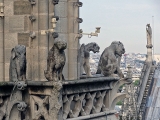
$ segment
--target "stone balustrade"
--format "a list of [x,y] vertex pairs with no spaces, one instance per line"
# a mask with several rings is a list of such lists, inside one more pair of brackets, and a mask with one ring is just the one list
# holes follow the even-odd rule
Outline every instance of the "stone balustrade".
[[[28,81],[24,82],[20,81],[16,83],[12,82],[0,82],[0,95],[1,101],[0,106],[0,110],[3,114],[3,116],[0,115],[1,118],[6,118],[3,120],[10,120],[10,118],[15,116],[16,120],[26,119],[27,120],[37,120],[41,119],[48,120],[74,120],[91,119],[103,117],[112,116],[114,119],[116,111],[114,111],[115,104],[121,99],[125,97],[126,93],[118,93],[119,86],[126,83],[131,83],[126,79],[120,79],[117,77],[96,77],[94,78],[89,78],[77,80],[66,80],[61,82],[45,81]],[[15,104],[19,107],[23,108],[23,111],[18,111],[20,110],[14,108]],[[19,106],[19,103],[23,103],[23,106]],[[23,116],[18,116],[20,112]]]
[[109,96],[109,92],[112,88],[112,82],[115,82],[119,80],[118,78],[101,77],[99,78],[89,78],[85,80],[71,81],[65,81],[63,84],[63,119],[75,118],[88,115],[107,111],[109,108],[108,104],[109,100],[108,98]]

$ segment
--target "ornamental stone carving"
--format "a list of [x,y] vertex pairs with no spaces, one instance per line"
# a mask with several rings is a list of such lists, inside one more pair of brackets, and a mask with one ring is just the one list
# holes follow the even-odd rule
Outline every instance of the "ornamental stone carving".
[[48,111],[47,106],[49,106],[49,96],[42,96],[38,97],[40,96],[31,95],[30,99],[31,101],[31,115],[33,120],[38,120],[42,117],[46,119],[44,120],[50,120],[48,119],[49,115],[48,112],[49,114],[49,109]]
[[148,25],[147,23],[146,27],[147,41],[147,48],[150,47],[148,48],[152,48],[152,29],[149,23]]
[[0,96],[0,120],[3,120],[6,116],[6,108],[8,100],[9,99],[4,99],[4,97]]
[[24,81],[19,81],[16,83],[14,84],[16,85],[18,90],[26,90],[24,89],[28,86],[27,85]]
[[17,109],[22,112],[26,110],[27,105],[24,101],[20,101],[18,102],[17,103]]
[[18,45],[14,47],[11,52],[10,65],[10,69],[9,73],[10,81],[15,81],[13,82],[19,81],[26,80],[26,47],[23,45]]
[[93,53],[99,52],[100,47],[95,42],[91,42],[91,43],[86,44],[88,45],[82,44],[80,48],[80,52],[79,55],[81,56],[79,56],[81,68],[81,75],[83,72],[83,67],[86,74],[88,77],[92,76],[90,70],[89,57],[90,59],[90,51],[95,52]]
[[65,53],[64,51],[67,47],[67,42],[58,38],[56,38],[54,42],[54,44],[52,48],[50,50],[48,54],[47,63],[47,70],[44,71],[45,76],[47,80],[52,81],[64,80],[64,75],[63,77],[62,71],[66,61]]
[[120,69],[120,63],[122,54],[126,53],[125,52],[125,49],[123,45],[120,41],[115,41],[111,43],[111,45],[104,50],[100,58],[99,64],[98,67],[97,74],[101,74],[101,73],[105,76],[113,76],[111,77],[119,76],[121,78],[125,77],[124,76],[121,70]]
[[62,81],[57,81],[59,82],[53,82],[53,86],[54,86],[52,91],[51,94],[49,101],[50,101],[50,105],[49,114],[50,112],[49,120],[51,119],[55,120],[59,120],[63,119],[62,116],[63,112],[62,114],[62,103],[63,105],[62,100]]

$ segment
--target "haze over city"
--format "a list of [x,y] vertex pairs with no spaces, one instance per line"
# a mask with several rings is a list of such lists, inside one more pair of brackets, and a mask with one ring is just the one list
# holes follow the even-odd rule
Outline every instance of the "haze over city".
[[146,53],[146,44],[147,40],[146,35],[146,24],[150,23],[153,31],[154,47],[154,52],[155,54],[159,54],[160,36],[160,13],[159,15],[160,7],[160,1],[158,0],[147,0],[133,1],[123,0],[119,1],[115,0],[101,0],[97,1],[89,0],[81,0],[83,3],[83,7],[81,7],[80,12],[80,16],[83,20],[83,22],[80,26],[84,33],[88,33],[93,32],[95,31],[95,27],[101,27],[101,32],[98,37],[96,37],[88,38],[88,36],[84,36],[80,39],[80,43],[84,43],[86,44],[90,42],[97,42],[101,49],[100,50],[100,54],[104,49],[110,45],[112,41],[121,41],[124,45],[126,49],[126,53],[130,52],[141,53]]

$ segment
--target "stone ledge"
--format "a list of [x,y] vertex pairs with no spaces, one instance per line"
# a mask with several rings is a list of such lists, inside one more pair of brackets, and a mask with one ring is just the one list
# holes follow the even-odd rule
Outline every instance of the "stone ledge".
[[[109,82],[113,81],[117,81],[121,78],[117,77],[100,77],[96,78],[90,78],[75,80],[67,80],[63,81],[63,85],[67,85],[80,84],[90,83],[103,82],[107,81]],[[53,81],[41,81],[27,80],[26,82],[28,86],[45,86],[52,87],[53,85]],[[7,81],[9,82],[0,82],[0,87],[7,86],[14,86],[14,82]]]
[[67,85],[78,84],[90,83],[97,82],[102,82],[109,81],[107,82],[111,81],[109,82],[113,81],[117,81],[121,78],[117,77],[102,77],[94,78],[90,77],[90,78],[75,80],[67,80],[63,82],[63,85]]
[[118,78],[114,77],[116,78],[112,77],[100,77],[98,78],[90,78],[78,80],[72,80],[64,81],[63,84],[63,90],[62,94],[65,95],[77,94],[82,93],[94,92],[99,91],[104,91],[112,89],[112,83],[117,81],[120,79],[117,77]]

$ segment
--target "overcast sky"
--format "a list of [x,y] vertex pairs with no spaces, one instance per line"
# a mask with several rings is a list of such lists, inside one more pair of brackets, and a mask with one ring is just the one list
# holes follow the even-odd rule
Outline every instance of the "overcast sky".
[[[83,1],[83,5],[80,9],[80,17],[83,18],[83,23],[80,24],[80,28],[84,30],[82,31],[85,33],[95,32],[95,27],[101,27],[101,32],[98,37],[87,38],[89,37],[87,36],[83,36],[80,41],[80,43],[84,43],[86,44],[91,42],[95,42],[101,47],[100,52],[101,52],[107,47],[111,44],[112,41],[121,41],[124,45],[126,49],[126,53],[130,52],[141,53],[146,53],[146,42],[147,44],[146,35],[146,23],[150,23],[154,33],[154,37],[155,53],[159,53],[160,55],[160,0],[81,0],[82,3]],[[152,16],[154,16],[154,28],[153,26],[152,21]]]

